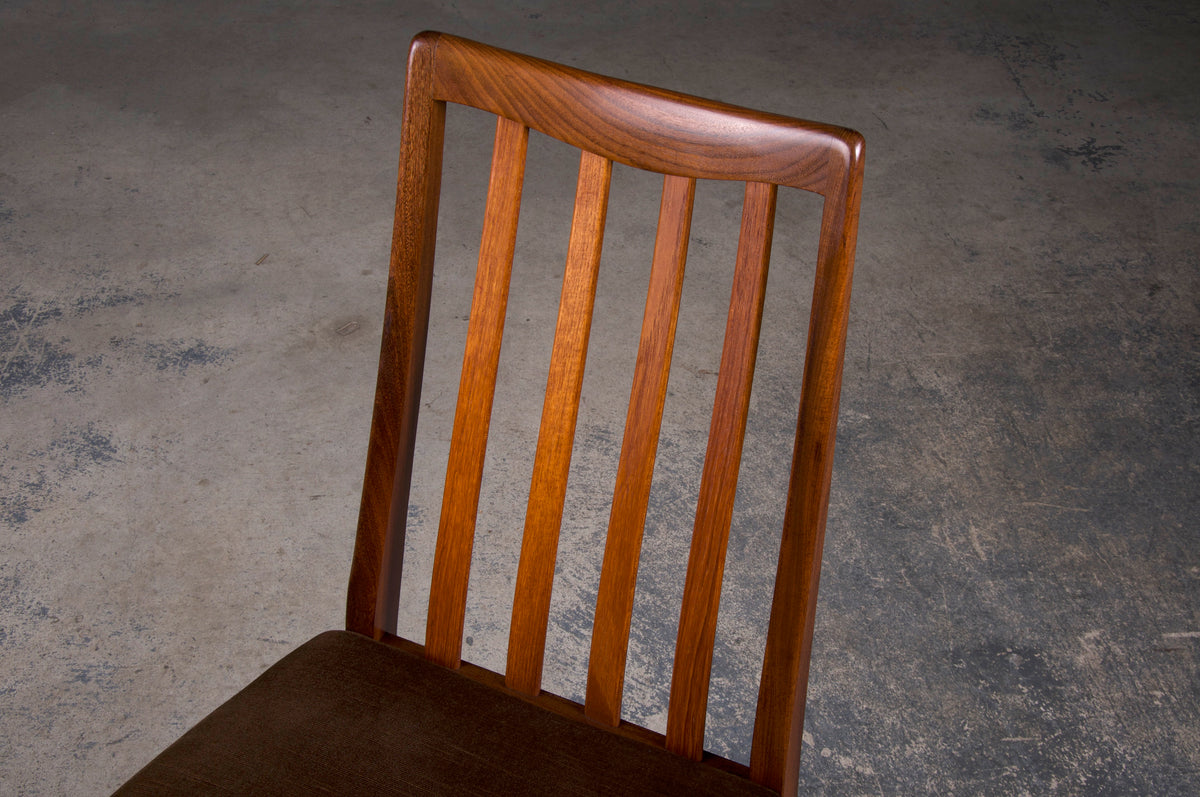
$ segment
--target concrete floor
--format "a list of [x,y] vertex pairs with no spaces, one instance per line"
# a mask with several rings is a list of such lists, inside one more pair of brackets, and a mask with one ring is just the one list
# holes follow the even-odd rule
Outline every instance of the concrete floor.
[[[341,621],[377,356],[407,40],[421,28],[441,29],[631,79],[860,129],[868,139],[867,180],[801,780],[815,794],[1200,794],[1200,549],[1197,544],[1200,248],[1198,144],[1200,14],[1174,2],[593,3],[570,12],[551,4],[434,0],[398,3],[0,3],[0,794],[106,794],[191,724],[299,642]],[[772,281],[765,346],[719,640],[717,681],[754,674],[781,453],[788,445],[800,351],[791,332],[806,304],[813,206],[803,197],[783,201]],[[596,408],[628,389],[628,330],[640,311],[657,185],[619,168],[611,226],[634,230],[608,238],[597,334],[613,337],[592,352],[574,486],[608,481],[622,420]],[[694,473],[740,198],[725,185],[701,191],[681,338],[699,339],[698,353],[680,356],[659,475]],[[537,333],[551,323],[574,156],[538,140],[527,194],[549,192],[551,206],[524,216],[519,266],[544,287],[513,299],[507,372],[496,428],[526,433],[536,414],[516,401],[544,378]],[[425,389],[432,416],[421,442],[436,470],[461,338],[468,264],[478,231],[476,191],[486,174],[488,124],[468,112],[450,119],[466,143],[447,152],[446,244],[429,366],[451,372]],[[631,672],[655,672],[670,653],[652,634],[673,623],[667,554],[686,544],[671,519],[688,513],[688,490],[657,484]],[[561,646],[550,683],[577,697],[596,562],[576,554],[562,558],[552,638]],[[503,649],[485,637],[504,623],[507,580],[495,541],[513,538],[513,522],[501,513],[477,551],[467,655],[500,667]],[[749,738],[746,689],[713,702],[710,747],[744,759]],[[602,503],[575,497],[565,534],[586,549],[606,519]],[[630,716],[660,724],[666,695],[642,688],[626,696]],[[492,455],[509,472],[489,485],[485,508],[526,469],[506,447]],[[412,523],[427,527],[438,503],[418,490]],[[428,547],[413,545],[411,585],[428,562]],[[403,617],[419,636],[420,608]]]

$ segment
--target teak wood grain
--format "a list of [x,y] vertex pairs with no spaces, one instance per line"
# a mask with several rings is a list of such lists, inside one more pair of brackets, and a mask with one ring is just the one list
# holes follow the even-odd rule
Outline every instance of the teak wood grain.
[[793,789],[797,780],[810,656],[834,450],[863,171],[861,144],[858,158],[848,164],[841,191],[828,195],[824,204],[799,416],[783,525],[782,539],[757,706],[751,758],[752,778],[779,790]]
[[395,210],[380,357],[358,525],[350,574],[347,604],[347,629],[377,638],[396,629],[408,507],[432,285],[442,166],[445,104],[431,101],[433,70],[433,50],[414,41],[406,75],[406,101],[404,109]]
[[640,550],[666,394],[682,289],[695,191],[695,178],[665,176],[645,311],[617,475],[597,599],[590,654],[585,707],[588,718],[609,725],[619,724],[626,660]]
[[535,696],[539,692],[555,562],[584,371],[606,217],[612,161],[585,151],[582,155],[568,254],[531,484],[511,622],[506,678],[510,688]]
[[774,184],[747,183],[733,285],[706,454],[702,474],[678,630],[667,724],[667,742],[669,749],[698,761],[701,756],[717,612],[757,352],[773,231],[777,189]]
[[[795,793],[811,644],[830,481],[863,167],[863,138],[851,130],[746,109],[602,76],[449,36],[427,32],[413,40],[407,79],[396,210],[379,376],[347,608],[347,628],[413,650],[495,688],[510,691],[557,713],[609,727],[616,733],[734,772],[781,793]],[[778,186],[820,193],[824,201],[797,428],[749,767],[703,752],[704,723],[722,576],[754,370]],[[505,677],[461,662],[465,596],[519,211],[527,137],[531,128],[582,149],[579,185],[522,545]],[[620,718],[629,628],[648,493],[654,468],[698,178],[747,183],[726,331],[680,613],[666,735],[637,728]],[[548,610],[605,219],[609,175],[614,162],[665,174],[658,229],[598,592],[585,706],[540,691]],[[431,292],[446,102],[469,105],[498,115],[496,143],[436,549],[424,646],[394,636]]]
[[522,188],[528,128],[502,117],[497,120],[495,147],[477,273],[470,315],[457,405],[452,431],[448,467],[434,561],[425,642],[429,658],[451,668],[459,665],[472,547],[506,310]]

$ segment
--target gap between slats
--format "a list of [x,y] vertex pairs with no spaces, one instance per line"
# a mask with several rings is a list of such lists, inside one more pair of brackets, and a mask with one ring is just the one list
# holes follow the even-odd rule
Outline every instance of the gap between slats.
[[758,344],[772,236],[777,189],[773,184],[747,183],[733,287],[706,455],[702,476],[678,630],[667,723],[667,748],[698,761],[702,757],[705,721],[719,598]]
[[615,727],[620,719],[627,650],[640,550],[663,412],[680,301],[695,192],[695,179],[667,176],[664,181],[659,220],[640,341],[618,469],[596,607],[589,664],[585,710],[589,718]]

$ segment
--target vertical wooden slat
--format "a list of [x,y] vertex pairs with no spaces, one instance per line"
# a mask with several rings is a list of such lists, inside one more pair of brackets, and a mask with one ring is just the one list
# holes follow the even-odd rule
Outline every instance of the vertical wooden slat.
[[520,204],[528,129],[519,123],[500,117],[498,121],[483,233],[450,448],[431,586],[426,632],[426,656],[444,666],[457,667],[460,661],[464,617],[474,530],[504,322]]
[[696,180],[668,175],[664,180],[659,219],[644,316],[612,506],[597,601],[588,672],[585,713],[592,720],[614,726],[619,723],[630,625],[641,544],[667,387],[684,274]]
[[833,461],[863,167],[861,141],[843,169],[843,184],[825,201],[795,446],[754,728],[750,767],[753,780],[785,793],[796,791],[816,604]]
[[430,304],[443,147],[445,103],[432,100],[432,48],[421,39],[413,43],[409,64],[395,215],[379,367],[359,520],[349,583],[346,622],[349,630],[376,638],[395,631],[404,544],[404,535]]
[[513,607],[505,682],[510,688],[532,695],[539,693],[554,568],[582,385],[606,215],[612,162],[586,151],[582,153],[570,240],[529,496]]
[[764,183],[747,183],[735,275],[706,456],[702,476],[678,630],[667,724],[667,747],[675,752],[699,761],[703,752],[705,716],[720,590],[754,370],[772,235],[777,186]]

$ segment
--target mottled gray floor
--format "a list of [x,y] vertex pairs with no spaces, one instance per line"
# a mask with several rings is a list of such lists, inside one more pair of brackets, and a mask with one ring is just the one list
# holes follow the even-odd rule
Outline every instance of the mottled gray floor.
[[[1200,551],[1198,547],[1200,340],[1197,132],[1200,15],[1177,2],[656,3],[524,4],[446,1],[393,3],[0,3],[0,794],[105,794],[183,730],[294,645],[341,621],[377,352],[407,40],[421,28],[438,28],[640,81],[858,128],[868,139],[867,181],[801,781],[816,794],[1194,794],[1200,791]],[[803,196],[782,201],[768,323],[717,653],[717,686],[755,672],[783,452],[788,448],[800,351],[790,330],[803,315],[814,208]],[[658,186],[628,169],[617,169],[609,240],[593,351],[567,528],[570,544],[593,549],[606,511],[584,488],[610,480],[622,419],[600,405],[626,392]],[[700,344],[678,359],[659,476],[691,475],[697,468],[740,196],[714,185],[701,191],[681,336]],[[574,166],[572,153],[537,139],[528,192],[551,198],[524,218],[518,268],[543,288],[513,297],[497,429],[527,434],[537,418],[518,400],[539,387]],[[429,367],[451,372],[427,386],[423,450],[445,451],[444,394],[454,386],[478,201],[468,198],[485,180],[488,125],[466,112],[450,119],[465,141],[448,152],[445,259]],[[678,527],[695,495],[661,477],[655,491],[630,672],[662,670],[678,587],[666,556],[687,544]],[[503,474],[489,483],[483,506],[501,513],[480,529],[467,655],[498,667],[509,580],[498,544],[517,534],[498,491],[526,480],[519,447],[492,451]],[[597,562],[575,553],[562,559],[555,609],[553,686],[577,697]],[[747,751],[748,687],[713,702],[709,745],[741,759]],[[626,711],[651,724],[663,722],[664,693],[631,689]],[[417,491],[413,525],[435,521],[437,500]],[[413,585],[428,562],[428,547],[412,547]],[[420,634],[419,608],[403,620]]]

